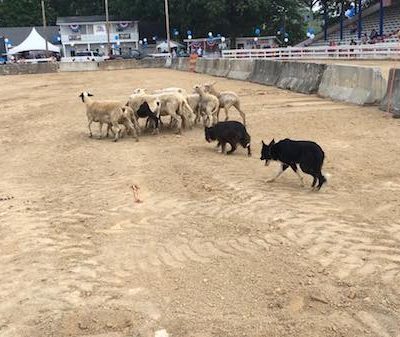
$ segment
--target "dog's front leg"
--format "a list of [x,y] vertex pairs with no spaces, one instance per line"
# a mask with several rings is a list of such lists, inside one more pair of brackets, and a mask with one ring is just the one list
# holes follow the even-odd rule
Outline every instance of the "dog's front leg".
[[267,183],[271,183],[276,181],[276,179],[278,179],[281,175],[289,166],[290,165],[285,164],[281,164],[280,170],[279,170],[277,174],[274,178],[267,181]]

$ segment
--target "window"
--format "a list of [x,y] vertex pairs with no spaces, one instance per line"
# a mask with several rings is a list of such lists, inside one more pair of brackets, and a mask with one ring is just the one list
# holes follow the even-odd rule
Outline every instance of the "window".
[[93,35],[94,33],[93,25],[87,25],[87,34],[89,35]]
[[80,57],[84,56],[82,57],[88,56],[92,56],[90,51],[81,51],[83,52],[78,52],[77,51],[76,56],[82,56]]

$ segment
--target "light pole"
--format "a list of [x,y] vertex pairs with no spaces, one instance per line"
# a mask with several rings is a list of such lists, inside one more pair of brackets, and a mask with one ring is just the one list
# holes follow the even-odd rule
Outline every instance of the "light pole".
[[41,0],[42,12],[42,16],[44,32],[45,37],[46,53],[46,57],[48,57],[48,49],[47,32],[46,18],[45,11],[44,0]]
[[165,8],[166,24],[167,38],[168,52],[170,55],[171,51],[171,47],[170,32],[169,15],[169,9],[168,0],[165,0]]
[[110,43],[110,32],[109,17],[108,0],[105,0],[105,7],[106,21],[106,25],[107,43],[107,56],[110,56],[111,52]]

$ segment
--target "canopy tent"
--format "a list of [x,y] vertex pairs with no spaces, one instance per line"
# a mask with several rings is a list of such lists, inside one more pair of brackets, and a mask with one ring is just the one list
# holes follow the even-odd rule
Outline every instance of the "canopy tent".
[[[35,28],[32,28],[32,30],[28,36],[22,43],[17,46],[16,46],[9,50],[8,54],[12,54],[11,55],[23,52],[32,51],[45,51],[46,49],[46,40],[37,32]],[[48,50],[52,52],[60,53],[60,48],[48,42]]]
[[[156,46],[157,50],[159,50],[161,52],[168,51],[168,43],[164,41]],[[170,42],[171,48],[185,47],[181,44],[173,41]]]

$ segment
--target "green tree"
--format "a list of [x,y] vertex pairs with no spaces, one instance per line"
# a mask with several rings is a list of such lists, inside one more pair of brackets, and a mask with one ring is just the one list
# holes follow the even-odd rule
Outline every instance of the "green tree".
[[[193,31],[195,37],[204,37],[210,31],[232,37],[245,36],[253,36],[256,28],[262,28],[262,34],[275,35],[278,29],[284,27],[292,44],[304,38],[305,34],[305,28],[302,10],[306,7],[303,0],[174,0],[169,0],[170,5],[171,27],[176,28],[181,32],[181,38],[185,37],[187,29]],[[40,0],[3,0],[0,4],[0,26],[14,26],[41,25],[41,19]],[[153,21],[164,23],[164,0],[109,0],[110,14],[125,18]],[[54,24],[58,15],[59,16],[104,14],[104,0],[46,0],[47,15],[49,24]]]

